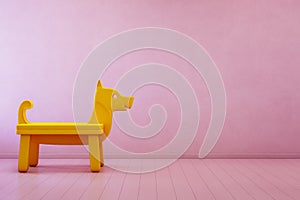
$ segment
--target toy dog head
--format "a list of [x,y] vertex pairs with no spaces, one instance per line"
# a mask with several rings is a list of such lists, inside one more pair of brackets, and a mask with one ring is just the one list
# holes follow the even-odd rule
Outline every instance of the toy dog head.
[[116,90],[111,88],[107,88],[103,87],[101,82],[99,79],[97,86],[95,97],[94,109],[90,120],[89,123],[100,123],[104,125],[104,132],[106,136],[108,136],[111,128],[112,122],[112,113],[115,111],[126,111],[126,110],[131,108],[134,100],[134,96],[123,96]]
[[134,100],[134,97],[132,96],[123,96],[116,90],[111,88],[107,88],[103,87],[101,81],[99,80],[97,85],[96,98],[95,100],[96,102],[101,104],[109,110],[114,111],[126,111],[126,110],[131,108]]

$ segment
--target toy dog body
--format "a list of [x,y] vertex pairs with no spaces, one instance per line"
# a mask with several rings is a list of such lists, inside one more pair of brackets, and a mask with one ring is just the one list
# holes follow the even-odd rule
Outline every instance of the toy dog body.
[[43,122],[38,122],[32,123],[27,120],[26,115],[26,110],[33,107],[32,101],[28,100],[22,102],[19,109],[18,117],[17,134],[20,134],[20,145],[18,167],[19,172],[25,172],[28,170],[28,166],[35,166],[38,164],[39,148],[39,144],[51,144],[74,145],[89,145],[90,157],[90,165],[91,171],[96,172],[100,171],[100,168],[103,164],[104,158],[102,143],[109,134],[112,126],[112,117],[113,111],[119,111],[131,108],[134,98],[122,96],[119,92],[113,89],[103,87],[99,80],[97,87],[95,98],[93,111],[90,120],[86,123],[73,123]]

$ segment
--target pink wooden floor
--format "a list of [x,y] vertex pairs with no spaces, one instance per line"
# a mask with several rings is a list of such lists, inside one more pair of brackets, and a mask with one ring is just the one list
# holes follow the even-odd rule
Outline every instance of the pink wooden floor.
[[[168,167],[153,173],[141,174],[131,174],[119,172],[108,167],[102,168],[102,173],[89,173],[89,161],[85,159],[41,159],[38,168],[31,168],[28,173],[22,174],[17,172],[17,160],[13,159],[0,159],[0,199],[87,199],[91,200],[96,199],[124,199],[128,200],[135,199],[182,199],[186,200],[195,199],[201,199],[206,200],[215,199],[226,200],[230,199],[245,200],[249,199],[264,200],[300,200],[300,159],[207,159],[203,160],[189,159],[183,159],[179,160],[172,165]],[[125,164],[129,167],[143,167],[142,161],[133,162],[125,159],[115,160],[119,164]]]

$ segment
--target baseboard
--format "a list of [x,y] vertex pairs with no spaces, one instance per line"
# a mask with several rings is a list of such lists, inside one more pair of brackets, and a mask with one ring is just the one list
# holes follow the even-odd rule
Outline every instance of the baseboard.
[[299,159],[300,157],[300,152],[292,153],[273,153],[264,152],[260,153],[210,153],[207,157],[207,158],[232,159]]
[[[211,153],[206,157],[208,158],[219,159],[300,159],[300,152],[298,153]],[[88,153],[41,153],[40,156],[41,159],[88,159],[89,157]],[[0,153],[0,159],[17,159],[19,154],[15,153]],[[130,156],[123,156],[117,155],[107,154],[106,153],[105,158],[111,159],[122,158],[143,158],[142,156],[134,157]],[[198,158],[198,155],[192,154],[186,154],[188,155],[184,155],[180,158],[194,159]],[[176,156],[174,155],[160,155],[159,159],[169,159],[176,158]],[[154,159],[157,157],[149,157],[151,156],[147,157],[150,158]]]

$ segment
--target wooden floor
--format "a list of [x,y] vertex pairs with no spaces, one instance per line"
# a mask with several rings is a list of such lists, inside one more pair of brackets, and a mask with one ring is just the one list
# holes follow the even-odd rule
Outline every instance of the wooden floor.
[[[118,199],[130,200],[137,199],[161,199],[165,200],[174,199],[182,199],[186,200],[195,199],[201,199],[206,200],[215,199],[226,200],[230,199],[245,200],[251,199],[262,200],[300,200],[300,159],[206,159],[202,160],[192,159],[183,159],[179,160],[172,165],[168,167],[153,173],[139,174],[132,174],[119,172],[108,167],[103,167],[101,173],[89,173],[89,160],[83,159],[74,160],[68,159],[41,159],[38,167],[30,169],[28,173],[17,173],[17,160],[13,159],[2,159],[0,162],[0,199],[86,199],[90,200],[97,199],[107,199],[111,200]],[[137,164],[143,160],[134,162],[124,159],[114,161],[118,164],[125,164],[129,167],[136,167]],[[144,166],[140,163],[140,167]]]

